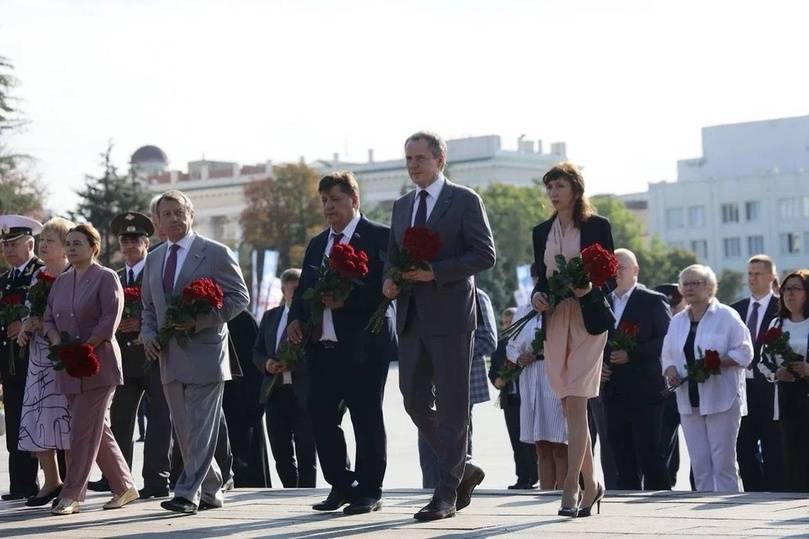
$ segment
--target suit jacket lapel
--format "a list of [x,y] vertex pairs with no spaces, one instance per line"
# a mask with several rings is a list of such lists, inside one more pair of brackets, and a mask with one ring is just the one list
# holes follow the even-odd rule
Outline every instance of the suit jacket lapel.
[[[618,324],[626,318],[628,313],[634,308],[638,300],[636,298],[635,292],[640,285],[638,285],[632,292],[629,297],[622,313],[621,319],[617,321]],[[608,296],[612,297],[612,293]]]
[[196,269],[204,258],[205,242],[200,236],[196,236],[190,247],[179,274],[174,285],[174,292],[181,290],[190,281]]
[[270,327],[269,337],[271,338],[270,346],[268,348],[270,351],[270,357],[276,357],[277,351],[277,333],[280,322],[283,315],[284,307],[283,303],[274,315],[273,319],[271,320]]
[[445,184],[441,191],[437,200],[427,221],[426,225],[430,228],[434,229],[451,204],[454,193],[455,186],[449,180],[445,180]]
[[395,226],[396,237],[403,238],[405,231],[410,226],[412,218],[413,206],[415,198],[415,190],[406,195],[403,204],[407,211],[400,212],[397,216],[396,222],[392,224]]

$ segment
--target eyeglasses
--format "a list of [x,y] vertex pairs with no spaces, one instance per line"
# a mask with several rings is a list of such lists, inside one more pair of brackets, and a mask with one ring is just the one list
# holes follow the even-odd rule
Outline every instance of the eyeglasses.
[[804,287],[800,286],[790,286],[788,287],[784,287],[783,289],[783,293],[792,292],[796,293],[805,291]]
[[703,286],[706,282],[705,280],[698,280],[694,281],[685,281],[681,284],[682,288],[695,288]]

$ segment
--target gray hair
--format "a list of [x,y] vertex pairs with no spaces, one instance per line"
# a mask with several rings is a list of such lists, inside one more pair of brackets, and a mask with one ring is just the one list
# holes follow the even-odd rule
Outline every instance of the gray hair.
[[513,317],[516,315],[517,309],[516,307],[510,307],[505,309],[502,311],[501,316],[502,317],[508,316]]
[[[193,204],[190,198],[182,192],[178,190],[170,190],[163,193],[159,196],[154,204],[154,209],[159,210],[160,203],[165,200],[172,200],[183,206],[189,213],[194,213],[194,209]],[[155,215],[159,216],[159,212]]]
[[624,248],[618,248],[614,250],[614,255],[617,256],[621,255],[625,256],[631,260],[637,268],[639,266],[637,258],[634,252],[628,249]]
[[162,193],[157,195],[153,196],[150,202],[150,212],[151,216],[155,217],[159,217],[158,212],[158,204],[162,197]]
[[717,278],[713,270],[708,265],[694,264],[687,267],[680,272],[678,279],[678,288],[682,294],[684,277],[689,274],[694,274],[704,279],[708,285],[711,297],[715,296],[718,284]]
[[301,269],[295,268],[289,268],[282,273],[280,278],[282,285],[284,285],[291,281],[295,280],[299,281],[301,276]]
[[442,158],[443,165],[442,168],[446,166],[448,154],[447,144],[439,134],[429,131],[418,131],[407,138],[405,142],[405,148],[409,143],[422,140],[426,141],[431,152],[435,158]]

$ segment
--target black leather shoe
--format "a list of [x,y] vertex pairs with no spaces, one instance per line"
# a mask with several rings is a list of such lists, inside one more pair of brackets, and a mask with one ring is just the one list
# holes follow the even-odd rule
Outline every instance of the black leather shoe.
[[96,492],[110,492],[111,490],[108,483],[106,479],[103,478],[97,481],[92,481],[88,482],[87,487],[88,490]]
[[45,495],[41,496],[35,496],[29,497],[25,504],[26,506],[31,507],[38,507],[46,505],[58,497],[62,489],[62,485],[61,485],[49,493]]
[[458,512],[470,504],[473,490],[481,483],[485,477],[483,470],[470,462],[465,463],[464,474],[457,490],[457,494],[456,507]]
[[537,486],[533,484],[525,483],[521,483],[519,482],[514,484],[507,487],[510,490],[533,490],[537,488]]
[[201,500],[199,506],[199,511],[203,511],[213,509],[217,509],[222,508],[222,505],[216,505],[203,500]]
[[169,492],[168,488],[150,487],[145,487],[139,490],[139,499],[144,500],[152,498],[162,498],[169,497]]
[[35,492],[29,493],[23,493],[15,492],[3,494],[0,498],[5,501],[13,501],[17,500],[26,499],[37,494],[36,490]]
[[435,496],[428,504],[416,513],[414,515],[414,519],[421,521],[431,521],[454,517],[456,513],[456,509],[455,505],[438,499]]
[[197,514],[197,505],[187,499],[180,497],[175,497],[170,500],[165,501],[160,504],[162,508],[170,511],[187,514]]
[[380,510],[382,507],[382,503],[380,499],[366,497],[362,497],[353,500],[348,506],[343,509],[343,513],[351,515],[368,513]]
[[312,509],[319,511],[333,511],[338,509],[344,505],[352,503],[350,495],[342,491],[339,491],[334,488],[332,488],[327,498],[323,501],[313,505]]

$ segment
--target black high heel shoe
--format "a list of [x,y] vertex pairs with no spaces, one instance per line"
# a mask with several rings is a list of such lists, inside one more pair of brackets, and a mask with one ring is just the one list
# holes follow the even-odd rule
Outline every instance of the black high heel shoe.
[[580,490],[578,494],[576,506],[572,507],[561,507],[558,511],[558,516],[564,516],[572,518],[577,518],[581,513],[580,505],[583,497],[583,492]]
[[46,505],[53,500],[57,499],[62,489],[62,485],[61,485],[49,493],[39,497],[35,496],[29,497],[24,506],[33,507],[38,507]]
[[596,496],[590,506],[580,508],[578,512],[578,517],[587,517],[591,516],[592,512],[592,508],[594,505],[597,506],[598,514],[600,514],[600,508],[601,502],[605,495],[605,487],[599,483],[598,488],[598,492]]

